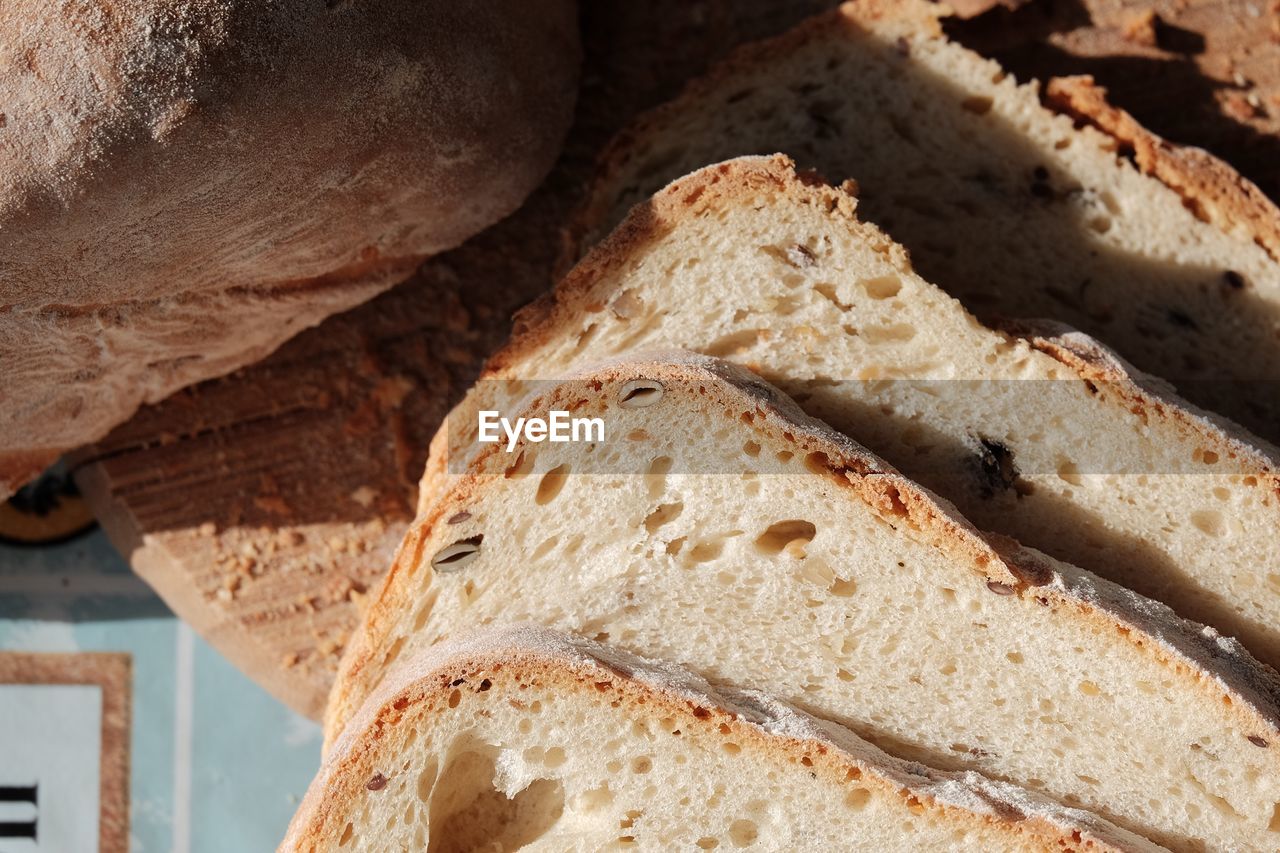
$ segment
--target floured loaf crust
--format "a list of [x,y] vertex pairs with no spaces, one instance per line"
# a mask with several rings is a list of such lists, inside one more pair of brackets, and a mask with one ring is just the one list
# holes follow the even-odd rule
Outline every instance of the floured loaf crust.
[[421,259],[452,247],[514,209],[550,167],[572,115],[579,60],[576,5],[568,0],[460,5],[440,1],[363,3],[121,0],[105,6],[14,0],[0,8],[0,415],[0,498],[68,449],[99,438],[142,404],[260,359],[297,332],[374,295],[409,275]]

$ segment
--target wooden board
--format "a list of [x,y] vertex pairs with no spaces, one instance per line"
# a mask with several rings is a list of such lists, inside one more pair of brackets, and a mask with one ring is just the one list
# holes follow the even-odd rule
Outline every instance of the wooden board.
[[[714,0],[700,3],[583,3],[587,57],[579,115],[563,157],[541,190],[515,215],[462,248],[427,264],[415,278],[377,300],[302,335],[259,365],[180,394],[141,413],[81,456],[76,478],[112,538],[172,607],[219,649],[294,709],[317,716],[363,595],[388,565],[411,515],[428,442],[442,416],[465,388],[484,355],[505,336],[510,311],[549,286],[558,244],[558,225],[576,199],[596,150],[629,116],[673,93],[681,83],[738,42],[780,31],[827,2]],[[1271,195],[1280,198],[1280,12],[1274,0],[1134,3],[1123,0],[996,0],[994,9],[950,27],[955,37],[1006,62],[1022,76],[1090,72],[1112,89],[1113,100],[1174,141],[1202,145],[1233,162]]]
[[832,2],[803,0],[624,3],[582,3],[586,62],[577,118],[564,154],[544,184],[519,212],[461,248],[427,263],[413,279],[362,307],[300,335],[259,365],[187,390],[139,414],[75,460],[77,482],[115,544],[172,608],[218,649],[285,703],[310,716],[319,716],[345,640],[354,625],[362,596],[385,570],[410,520],[430,438],[449,407],[469,385],[485,355],[505,337],[512,311],[548,287],[559,246],[559,225],[576,200],[599,148],[630,116],[674,94],[681,84],[736,44],[782,31]]

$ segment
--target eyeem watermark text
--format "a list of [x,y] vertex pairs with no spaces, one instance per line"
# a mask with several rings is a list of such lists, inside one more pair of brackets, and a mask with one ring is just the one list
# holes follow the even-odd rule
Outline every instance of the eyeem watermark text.
[[605,438],[605,424],[602,418],[588,418],[572,417],[568,411],[551,410],[547,418],[534,417],[530,418],[519,417],[513,423],[497,411],[483,410],[478,413],[478,441],[482,443],[497,443],[505,439],[507,453],[513,452],[521,437],[530,442],[603,442]]

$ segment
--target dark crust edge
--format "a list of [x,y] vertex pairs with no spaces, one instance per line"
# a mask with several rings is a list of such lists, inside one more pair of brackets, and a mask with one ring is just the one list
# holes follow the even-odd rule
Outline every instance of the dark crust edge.
[[1050,109],[1090,125],[1118,142],[1124,150],[1132,151],[1134,163],[1140,173],[1158,180],[1181,197],[1185,205],[1200,219],[1226,231],[1242,227],[1251,233],[1253,239],[1273,260],[1280,261],[1280,209],[1253,183],[1234,170],[1229,164],[1200,148],[1175,144],[1146,129],[1126,111],[1110,104],[1106,99],[1106,92],[1089,74],[1049,79],[1044,90],[1043,103]]

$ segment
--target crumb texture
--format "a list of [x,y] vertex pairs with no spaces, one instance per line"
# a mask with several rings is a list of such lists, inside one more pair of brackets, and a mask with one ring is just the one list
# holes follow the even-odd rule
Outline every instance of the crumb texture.
[[944,38],[935,18],[937,7],[915,0],[898,3],[857,0],[776,40],[742,50],[676,100],[641,119],[620,136],[606,156],[582,218],[580,252],[666,183],[704,166],[739,155],[784,153],[836,183],[851,178],[857,185],[860,213],[907,247],[918,270],[981,316],[1054,317],[1107,342],[1140,368],[1174,380],[1183,396],[1231,417],[1273,442],[1280,440],[1280,282],[1280,212],[1263,194],[1223,163],[1196,149],[1176,149],[1102,101],[1097,89],[1080,80],[1053,89],[1066,115],[1042,106],[1037,84],[1020,84],[997,65]]
[[[903,249],[874,227],[859,221],[861,200],[797,175],[788,160],[744,157],[678,180],[640,208],[549,297],[525,313],[509,346],[495,358],[487,378],[450,418],[450,451],[473,447],[474,408],[535,379],[561,379],[581,364],[644,348],[685,347],[747,366],[791,395],[807,413],[820,418],[954,504],[978,527],[999,532],[1170,605],[1180,613],[1240,639],[1263,662],[1280,665],[1280,485],[1276,449],[1191,407],[1083,334],[1043,323],[1009,325],[1016,335],[981,325],[961,304],[916,272]],[[427,481],[422,499],[439,491]]]
[[1056,805],[1042,797],[971,773],[946,773],[892,758],[841,727],[819,721],[762,692],[730,687],[715,688],[686,670],[531,626],[494,627],[401,662],[324,764],[295,819],[283,851],[378,851],[404,848],[424,851],[662,849],[847,849],[850,844],[877,850],[1062,850],[1153,851],[1161,848],[1088,814]]
[[[1276,678],[1234,644],[1177,618],[1166,608],[1015,543],[981,536],[951,508],[800,410],[754,375],[707,357],[663,354],[595,369],[540,391],[518,411],[530,418],[558,408],[604,419],[609,440],[591,445],[533,444],[482,453],[416,525],[342,664],[327,724],[332,738],[392,664],[478,625],[524,619],[688,666],[710,680],[758,685],[815,714],[839,722],[893,754],[943,769],[979,771],[1089,810],[1168,846],[1191,851],[1209,840],[1255,850],[1273,845],[1280,791]],[[637,384],[660,390],[642,406],[632,405]],[[1096,732],[1130,732],[1126,742],[1095,737]]]

